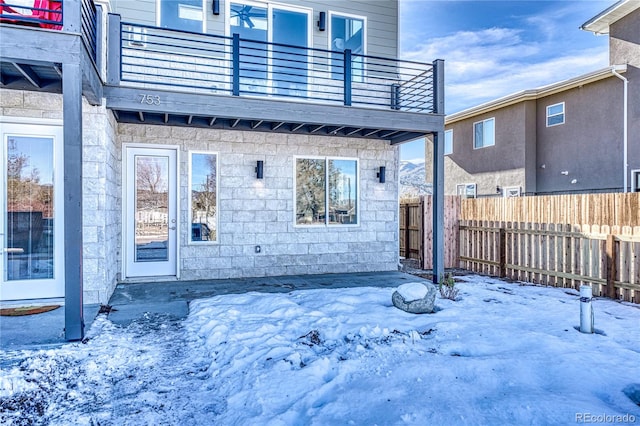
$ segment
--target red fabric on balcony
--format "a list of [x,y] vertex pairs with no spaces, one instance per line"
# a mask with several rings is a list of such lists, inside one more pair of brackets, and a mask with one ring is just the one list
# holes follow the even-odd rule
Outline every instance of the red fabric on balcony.
[[[43,28],[54,29],[58,30],[62,29],[62,1],[38,0],[34,0],[34,4],[30,15],[18,12],[6,4],[5,0],[0,0],[0,22],[8,22],[30,26],[38,26]],[[20,18],[44,20],[58,22],[59,24],[52,22],[39,22],[32,20],[25,20]]]

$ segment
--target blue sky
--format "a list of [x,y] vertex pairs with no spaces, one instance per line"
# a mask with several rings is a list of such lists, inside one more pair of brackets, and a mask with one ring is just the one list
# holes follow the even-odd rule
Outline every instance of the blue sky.
[[[445,59],[445,105],[447,113],[453,113],[516,92],[560,81],[608,66],[608,38],[580,30],[579,26],[616,2],[591,0],[487,1],[483,0],[457,1],[400,0],[400,24],[401,58],[426,62],[439,59]],[[401,146],[401,159],[424,158],[424,142],[418,141]]]

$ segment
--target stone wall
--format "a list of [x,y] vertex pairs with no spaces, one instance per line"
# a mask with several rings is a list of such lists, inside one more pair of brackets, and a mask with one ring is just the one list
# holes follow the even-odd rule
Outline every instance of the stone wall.
[[[84,303],[107,303],[117,281],[120,259],[119,249],[121,236],[120,227],[121,218],[120,195],[118,186],[120,171],[119,153],[115,141],[116,123],[111,113],[103,106],[94,107],[83,101],[83,235],[84,242],[83,254]],[[63,101],[61,95],[57,94],[12,90],[1,90],[0,95],[0,115],[33,119],[37,124],[39,119],[53,119],[62,121]],[[60,254],[64,248],[59,248]]]
[[[128,124],[119,124],[118,129],[119,143],[179,145],[180,183],[180,279],[188,280],[281,275],[396,270],[398,259],[398,194],[397,168],[399,149],[386,142],[365,139],[279,134],[239,131]],[[307,227],[294,225],[294,156],[318,156],[358,158],[360,174],[359,185],[360,224],[356,226],[327,226]],[[218,207],[219,217],[218,242],[210,244],[189,244],[188,201],[188,154],[190,150],[214,152],[218,154]],[[380,184],[375,174],[380,166],[386,166],[388,171],[386,183]],[[264,180],[257,180],[254,169],[258,160],[264,161]],[[255,253],[255,245],[261,246],[261,253]]]

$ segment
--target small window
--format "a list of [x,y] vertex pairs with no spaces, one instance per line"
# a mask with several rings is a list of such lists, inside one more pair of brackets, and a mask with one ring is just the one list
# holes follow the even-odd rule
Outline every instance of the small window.
[[640,192],[640,169],[636,169],[631,171],[632,185],[631,191],[634,192]]
[[358,225],[358,161],[354,159],[326,158],[297,158],[295,166],[296,208],[296,225]]
[[217,219],[218,215],[217,206],[217,154],[208,152],[190,152],[189,164],[190,212],[189,210],[190,222],[190,237],[189,241],[193,243],[213,242],[217,241]]
[[503,196],[507,198],[512,197],[519,197],[521,194],[521,188],[519,187],[505,187],[503,190]]
[[557,125],[564,124],[565,120],[565,116],[564,109],[565,111],[565,106],[564,102],[552,105],[546,107],[547,115],[547,127],[549,127]]
[[203,0],[160,0],[159,26],[163,28],[167,28],[195,32],[205,32],[204,23],[204,4]]
[[477,187],[475,183],[469,183],[467,184],[460,184],[456,185],[456,194],[465,198],[476,198],[477,194]]
[[444,134],[444,155],[449,155],[453,153],[453,130],[446,130]]
[[474,123],[474,148],[476,149],[495,145],[495,121],[494,117],[489,119]]

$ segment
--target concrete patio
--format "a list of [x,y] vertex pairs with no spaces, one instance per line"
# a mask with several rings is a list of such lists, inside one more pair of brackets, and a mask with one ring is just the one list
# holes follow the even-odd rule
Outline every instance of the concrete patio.
[[[109,302],[112,311],[108,313],[108,319],[117,324],[124,325],[151,315],[166,320],[181,320],[189,314],[189,302],[192,300],[228,294],[238,294],[250,292],[284,293],[296,290],[317,289],[331,289],[355,287],[395,287],[411,281],[421,281],[421,278],[401,272],[384,272],[337,274],[305,275],[197,281],[177,281],[126,283],[119,284]],[[44,349],[65,344],[64,335],[64,306],[53,311],[35,315],[12,317],[0,316],[0,350],[11,351],[30,349]],[[87,330],[101,309],[99,305],[87,305],[84,315]]]

